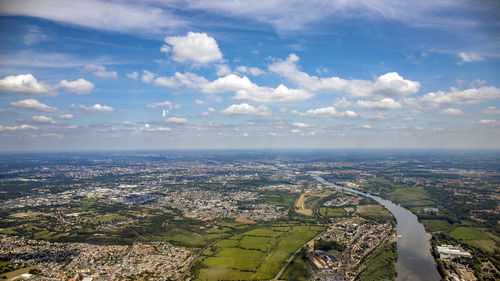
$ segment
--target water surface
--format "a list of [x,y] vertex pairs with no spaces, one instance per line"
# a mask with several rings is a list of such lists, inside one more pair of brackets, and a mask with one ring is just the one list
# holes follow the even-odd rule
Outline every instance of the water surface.
[[353,189],[337,185],[329,182],[317,175],[311,175],[313,178],[325,185],[360,195],[375,200],[389,210],[395,216],[397,223],[397,234],[399,237],[397,244],[398,259],[396,265],[396,269],[398,273],[397,281],[429,281],[440,280],[440,276],[436,268],[436,265],[430,251],[431,248],[429,240],[432,236],[426,232],[424,226],[418,221],[417,216],[410,211],[388,200],[366,193]]

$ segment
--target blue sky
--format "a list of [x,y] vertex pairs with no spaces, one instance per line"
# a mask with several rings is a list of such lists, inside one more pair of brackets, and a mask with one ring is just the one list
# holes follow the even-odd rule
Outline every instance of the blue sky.
[[500,148],[500,6],[497,1],[348,1],[207,1],[107,1],[4,0],[0,4],[0,150],[179,149],[196,148]]

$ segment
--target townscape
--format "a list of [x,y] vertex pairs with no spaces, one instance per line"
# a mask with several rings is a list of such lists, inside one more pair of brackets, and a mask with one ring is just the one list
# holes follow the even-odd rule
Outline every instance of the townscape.
[[[370,160],[343,152],[322,152],[301,155],[300,161],[293,152],[264,152],[251,156],[245,152],[231,152],[222,157],[218,153],[206,151],[195,157],[183,152],[164,152],[115,156],[106,154],[66,156],[69,164],[61,165],[48,153],[43,160],[32,158],[33,165],[14,166],[1,162],[0,259],[0,278],[11,279],[62,280],[138,280],[271,280],[367,280],[396,278],[397,244],[396,221],[390,212],[372,199],[323,185],[309,176],[313,172],[335,183],[382,196],[404,206],[416,214],[431,235],[432,252],[441,275],[444,280],[494,280],[500,276],[498,269],[498,172],[487,156],[473,165],[449,155],[448,161],[459,168],[444,169],[430,156],[411,161],[400,155],[374,155]],[[452,200],[439,200],[444,196],[451,196]]]

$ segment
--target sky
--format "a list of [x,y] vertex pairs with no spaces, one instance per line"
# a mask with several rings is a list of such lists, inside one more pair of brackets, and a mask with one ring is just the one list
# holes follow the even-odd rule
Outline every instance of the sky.
[[0,151],[74,150],[210,149],[275,148],[445,148],[500,149],[500,2],[487,0],[472,1],[450,0],[422,1],[368,0],[280,0],[258,1],[221,0],[174,0],[112,1],[90,0],[1,0],[0,8]]

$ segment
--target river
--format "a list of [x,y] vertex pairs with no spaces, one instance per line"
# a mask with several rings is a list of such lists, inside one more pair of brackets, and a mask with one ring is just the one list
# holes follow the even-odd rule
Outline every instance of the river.
[[396,269],[398,273],[397,281],[429,281],[440,280],[440,276],[436,268],[435,262],[430,251],[430,241],[431,235],[426,232],[424,226],[418,221],[417,216],[410,211],[388,200],[366,193],[353,189],[337,185],[329,182],[317,175],[310,175],[321,183],[331,187],[354,193],[375,200],[389,210],[395,216],[397,223],[397,234],[400,238],[398,239],[397,246],[398,259],[396,265]]

